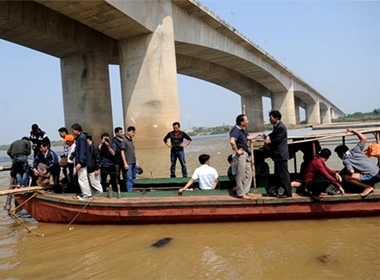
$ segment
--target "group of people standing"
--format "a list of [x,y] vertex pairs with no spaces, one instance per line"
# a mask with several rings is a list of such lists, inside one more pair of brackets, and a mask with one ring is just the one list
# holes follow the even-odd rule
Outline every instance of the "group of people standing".
[[[133,140],[136,130],[134,126],[129,126],[125,137],[121,126],[114,129],[115,135],[111,141],[108,133],[102,133],[99,145],[95,144],[91,134],[83,132],[82,127],[78,124],[73,124],[71,127],[76,143],[72,143],[72,136],[66,133],[63,128],[59,129],[64,132],[59,134],[64,139],[66,147],[62,159],[66,158],[68,162],[69,172],[66,179],[72,187],[77,182],[80,189],[81,193],[78,197],[80,199],[90,199],[94,190],[96,194],[109,190],[118,191],[116,192],[125,191],[132,192],[138,168]],[[111,187],[109,186],[108,177],[110,178]],[[64,164],[60,165],[65,169]],[[67,174],[67,172],[62,173]]]
[[[57,130],[64,143],[64,153],[59,157],[50,147],[50,141],[46,133],[39,128],[37,124],[33,124],[30,136],[14,141],[10,146],[7,153],[12,159],[12,175],[16,180],[17,186],[24,187],[31,185],[38,185],[42,186],[52,178],[54,183],[55,191],[62,192],[62,185],[64,185],[66,192],[80,192],[79,199],[88,199],[92,197],[93,192],[100,193],[108,189],[108,185],[107,176],[109,176],[113,190],[120,191],[120,185],[125,191],[133,192],[134,181],[137,173],[142,173],[142,169],[138,167],[136,157],[133,139],[136,129],[132,126],[128,127],[125,138],[121,127],[115,128],[115,137],[110,141],[108,133],[103,133],[101,137],[101,141],[99,145],[94,144],[91,133],[83,132],[82,126],[76,123],[71,126],[72,135],[64,126]],[[28,161],[28,157],[33,149],[34,155],[32,166],[30,167]],[[61,168],[66,181],[61,185],[60,179]],[[29,183],[30,176],[32,179]],[[123,179],[120,179],[120,174]]]

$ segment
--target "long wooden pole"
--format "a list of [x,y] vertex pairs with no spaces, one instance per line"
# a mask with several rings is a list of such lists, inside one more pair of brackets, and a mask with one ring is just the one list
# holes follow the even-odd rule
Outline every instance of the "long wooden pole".
[[33,192],[37,190],[42,190],[46,189],[53,188],[53,186],[41,187],[37,186],[35,187],[30,187],[16,188],[4,190],[0,191],[0,196],[5,195],[15,194],[24,193],[29,193]]
[[0,166],[0,171],[10,171],[11,170],[11,166]]
[[253,189],[254,187],[253,193],[256,194],[257,192],[256,176],[255,165],[254,154],[254,150],[253,141],[250,142],[251,156],[251,163],[252,175]]

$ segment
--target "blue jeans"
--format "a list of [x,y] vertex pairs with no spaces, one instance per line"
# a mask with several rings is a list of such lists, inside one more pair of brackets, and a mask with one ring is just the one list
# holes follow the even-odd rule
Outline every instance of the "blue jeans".
[[171,161],[170,173],[170,177],[176,177],[175,173],[176,165],[177,158],[178,158],[181,165],[182,172],[182,176],[185,177],[187,177],[187,169],[186,165],[184,149],[179,151],[171,151],[170,155]]
[[13,159],[13,166],[16,180],[19,185],[24,187],[29,186],[29,165],[28,160],[26,155],[22,155],[17,157]]
[[130,166],[126,172],[126,188],[128,192],[133,192],[134,183],[136,178],[136,163],[132,163],[127,165]]

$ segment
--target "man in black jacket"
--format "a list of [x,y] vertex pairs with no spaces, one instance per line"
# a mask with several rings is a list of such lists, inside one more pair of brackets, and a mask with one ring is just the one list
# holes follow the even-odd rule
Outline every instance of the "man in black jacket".
[[[288,170],[288,161],[289,155],[287,141],[287,129],[281,120],[282,116],[280,112],[273,109],[269,114],[269,119],[273,127],[273,131],[265,138],[264,143],[270,150],[271,157],[274,162],[274,171],[275,177],[277,181],[275,186],[270,186],[268,191],[267,196],[280,197],[282,198],[287,197],[292,197],[292,192],[290,176]],[[278,192],[279,187],[283,187],[284,193],[279,196]]]

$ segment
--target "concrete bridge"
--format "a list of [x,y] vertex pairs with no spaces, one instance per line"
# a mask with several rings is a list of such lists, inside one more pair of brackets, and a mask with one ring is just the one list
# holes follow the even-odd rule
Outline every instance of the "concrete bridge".
[[[280,110],[288,127],[294,127],[299,121],[299,107],[305,110],[307,124],[330,123],[332,118],[343,115],[342,111],[304,81],[199,3],[193,0],[163,0],[141,1],[98,0],[92,1],[37,1],[0,1],[0,38],[60,58],[65,122],[67,127],[76,122],[80,123],[84,129],[93,133],[97,139],[102,132],[106,131],[112,134],[112,113],[108,64],[120,64],[120,70],[124,121],[126,126],[135,125],[138,131],[137,146],[142,147],[161,145],[164,134],[171,129],[172,122],[180,120],[177,79],[177,73],[205,80],[226,88],[240,95],[250,121],[249,131],[263,131],[263,97],[271,98],[272,108]],[[199,112],[207,117],[207,113]]]

